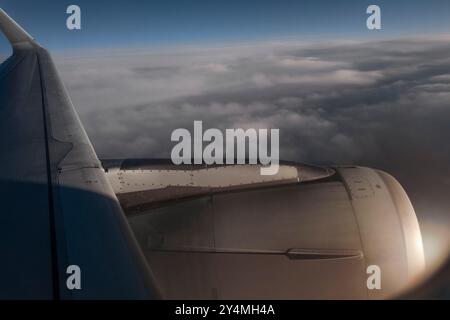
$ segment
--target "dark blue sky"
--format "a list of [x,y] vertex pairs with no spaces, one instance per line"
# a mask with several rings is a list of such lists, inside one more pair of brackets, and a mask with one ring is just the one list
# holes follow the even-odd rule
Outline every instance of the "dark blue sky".
[[[450,33],[450,0],[345,0],[341,1],[331,0],[277,0],[239,0],[166,0],[162,1],[126,0],[107,1],[103,0],[2,0],[0,5],[42,44],[52,49],[113,47],[122,48],[132,46],[148,46],[187,43],[218,43],[239,41],[268,39],[282,37],[305,37],[309,39],[319,37],[339,38],[408,35],[412,36],[421,33]],[[378,4],[382,7],[383,31],[371,32],[366,29],[365,24],[366,17],[365,10],[369,4]],[[71,4],[78,4],[82,10],[82,31],[68,31],[65,24],[66,16],[66,7]]]

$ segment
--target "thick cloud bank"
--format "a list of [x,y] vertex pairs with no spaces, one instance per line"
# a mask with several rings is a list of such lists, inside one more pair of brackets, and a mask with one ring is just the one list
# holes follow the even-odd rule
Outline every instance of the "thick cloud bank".
[[380,168],[392,174],[404,185],[411,197],[418,213],[426,238],[429,257],[436,248],[435,237],[445,235],[450,220],[450,66],[450,36],[425,39],[401,39],[373,42],[300,43],[288,41],[206,48],[179,48],[171,50],[142,50],[131,53],[96,54],[75,58],[58,58],[58,64],[71,96],[100,157],[167,157],[173,145],[170,141],[170,133],[177,128],[192,128],[193,120],[203,120],[205,127],[230,128],[280,128],[280,155],[282,159],[321,164],[356,164]]

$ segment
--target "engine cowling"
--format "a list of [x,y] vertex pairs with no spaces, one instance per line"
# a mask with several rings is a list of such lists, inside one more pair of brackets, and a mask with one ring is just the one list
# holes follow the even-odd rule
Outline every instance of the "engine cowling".
[[[109,179],[128,215],[128,219],[165,298],[174,299],[374,299],[391,297],[409,284],[424,268],[424,257],[420,229],[412,206],[404,190],[394,178],[381,171],[359,167],[320,168],[290,163],[282,164],[278,176],[258,178],[259,167],[251,166],[190,166],[180,167],[153,161],[145,163],[128,161],[105,165]],[[367,281],[371,274],[367,273],[371,266],[379,267],[381,288],[368,288]]]

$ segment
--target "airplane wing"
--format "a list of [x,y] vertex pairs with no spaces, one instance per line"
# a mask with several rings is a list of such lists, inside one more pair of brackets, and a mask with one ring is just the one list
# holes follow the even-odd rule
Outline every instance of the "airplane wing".
[[[107,179],[48,52],[0,8],[0,28],[13,47],[13,55],[0,66],[0,199],[2,206],[0,210],[1,257],[0,270],[0,299],[145,299],[158,297],[151,272],[128,225],[118,201]],[[80,268],[79,273],[73,273],[69,267],[74,265]],[[72,288],[78,279],[81,287]]]

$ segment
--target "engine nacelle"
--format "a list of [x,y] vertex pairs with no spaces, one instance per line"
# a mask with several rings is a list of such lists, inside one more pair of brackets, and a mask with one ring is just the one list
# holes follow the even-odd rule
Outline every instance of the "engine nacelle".
[[[177,299],[374,299],[390,297],[406,287],[424,268],[424,258],[420,230],[414,210],[404,190],[394,178],[384,172],[360,167],[319,168],[289,163],[281,165],[279,176],[271,177],[272,181],[258,181],[258,169],[253,166],[178,167],[153,163],[130,166],[125,163],[106,166],[111,183],[129,216],[129,221],[165,298]],[[381,289],[368,287],[371,266],[379,267]]]

